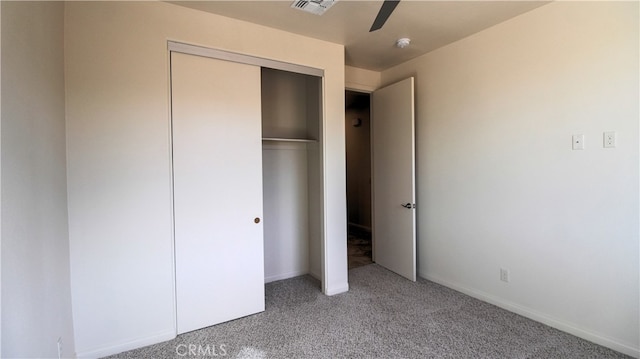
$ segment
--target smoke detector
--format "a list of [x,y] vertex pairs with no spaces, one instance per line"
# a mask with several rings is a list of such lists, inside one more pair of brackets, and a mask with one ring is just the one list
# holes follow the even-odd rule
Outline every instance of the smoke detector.
[[409,46],[411,40],[408,38],[401,38],[396,41],[396,47],[400,48],[404,48],[408,46]]
[[321,15],[333,5],[337,0],[294,0],[290,7],[297,9],[317,15]]

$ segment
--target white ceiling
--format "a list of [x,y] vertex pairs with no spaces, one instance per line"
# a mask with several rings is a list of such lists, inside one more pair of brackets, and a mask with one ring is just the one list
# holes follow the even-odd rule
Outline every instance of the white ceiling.
[[[239,1],[176,1],[171,3],[191,8],[209,12],[343,45],[345,46],[345,61],[346,65],[378,71],[383,70],[421,55],[548,3],[548,1],[484,1],[480,0],[468,1],[430,1],[402,0],[382,29],[371,33],[368,32],[380,8],[383,1],[339,0],[322,16],[307,13],[290,7],[292,1],[271,0],[255,1]],[[394,46],[396,40],[401,37],[411,37],[411,45],[403,50]]]

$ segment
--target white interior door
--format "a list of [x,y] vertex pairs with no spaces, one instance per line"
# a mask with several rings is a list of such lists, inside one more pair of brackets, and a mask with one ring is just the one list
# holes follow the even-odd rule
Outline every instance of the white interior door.
[[260,67],[171,52],[171,80],[173,151],[177,330],[179,334],[234,319],[264,310],[263,225],[262,220],[261,108]]
[[413,281],[416,279],[415,172],[414,100],[414,78],[409,78],[376,91],[372,94],[372,125],[373,219],[374,253],[376,263]]

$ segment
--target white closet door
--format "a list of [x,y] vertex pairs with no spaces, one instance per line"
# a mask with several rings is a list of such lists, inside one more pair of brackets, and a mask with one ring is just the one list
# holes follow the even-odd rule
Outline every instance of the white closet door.
[[259,312],[264,310],[264,282],[262,204],[261,121],[260,67],[172,52],[171,57],[171,82],[173,142],[177,332],[183,333]]

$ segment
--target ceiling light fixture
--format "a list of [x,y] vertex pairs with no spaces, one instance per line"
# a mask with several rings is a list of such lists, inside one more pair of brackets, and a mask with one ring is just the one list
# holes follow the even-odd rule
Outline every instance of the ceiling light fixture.
[[408,46],[409,46],[411,40],[408,38],[401,38],[396,41],[396,47],[400,48],[404,48]]

